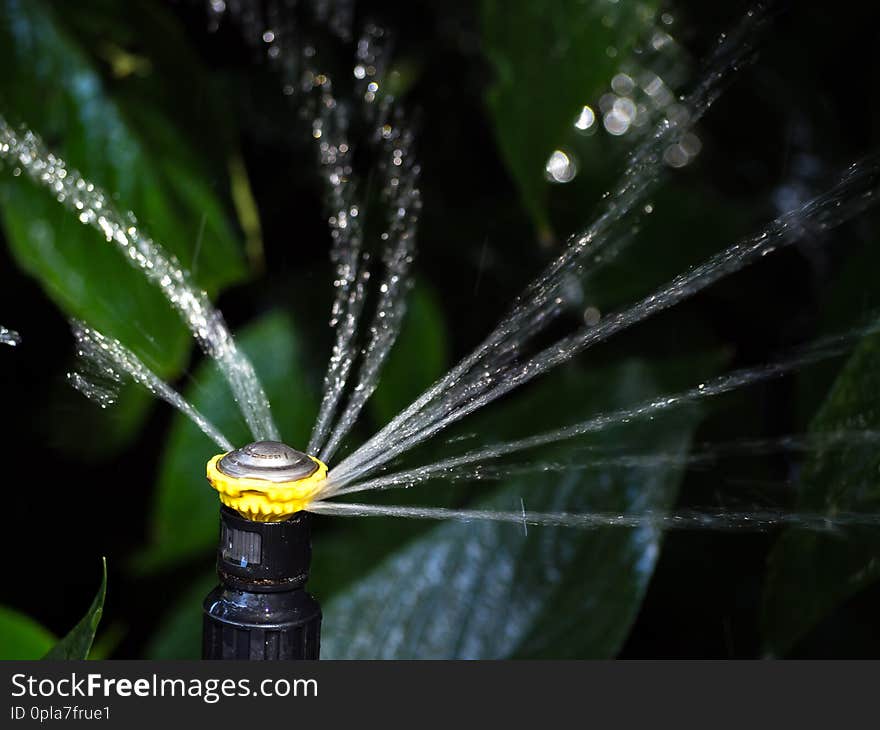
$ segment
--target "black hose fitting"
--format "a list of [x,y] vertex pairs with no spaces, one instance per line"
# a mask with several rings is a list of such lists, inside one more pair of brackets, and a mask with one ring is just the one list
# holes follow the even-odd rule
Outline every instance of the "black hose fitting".
[[319,659],[321,611],[319,604],[306,590],[311,554],[309,514],[300,511],[281,522],[257,522],[246,519],[224,505],[220,513],[220,541],[217,553],[217,570],[221,583],[206,598],[203,605],[203,659],[269,660],[282,659]]

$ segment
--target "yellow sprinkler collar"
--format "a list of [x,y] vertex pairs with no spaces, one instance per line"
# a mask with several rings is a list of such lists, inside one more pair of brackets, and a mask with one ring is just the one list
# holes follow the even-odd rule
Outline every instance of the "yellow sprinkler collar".
[[305,508],[321,490],[327,475],[328,468],[323,462],[312,456],[307,457],[316,464],[317,468],[310,476],[296,480],[277,482],[251,477],[236,477],[227,475],[218,468],[218,463],[227,454],[219,454],[210,459],[207,465],[207,478],[212,487],[218,492],[222,503],[235,510],[244,518],[260,522],[278,522]]

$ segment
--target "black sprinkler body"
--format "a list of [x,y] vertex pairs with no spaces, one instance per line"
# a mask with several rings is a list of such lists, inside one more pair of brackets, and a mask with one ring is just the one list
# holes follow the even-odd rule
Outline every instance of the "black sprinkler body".
[[[220,513],[220,536],[217,554],[217,570],[220,583],[206,598],[203,604],[203,659],[271,660],[284,659],[319,659],[321,612],[318,602],[305,590],[311,559],[310,516],[302,510],[279,521],[257,521],[246,518],[230,507],[222,506]],[[275,465],[279,473],[297,471],[294,462],[305,456],[277,442],[257,442],[229,454],[218,463],[221,470],[227,458],[238,469],[257,453],[267,458],[257,460]],[[275,480],[261,466],[264,476],[245,469],[227,476]]]

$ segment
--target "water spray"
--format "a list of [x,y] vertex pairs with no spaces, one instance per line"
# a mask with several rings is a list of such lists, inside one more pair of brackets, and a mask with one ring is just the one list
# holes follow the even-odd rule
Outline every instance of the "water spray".
[[323,462],[276,441],[260,441],[214,457],[207,464],[207,478],[221,499],[219,543],[217,553],[217,568],[220,584],[208,594],[203,605],[203,658],[255,660],[272,659],[319,659],[321,610],[317,601],[305,590],[311,558],[310,519],[304,509],[324,485],[328,469]]
[[21,343],[21,339],[17,332],[8,329],[0,324],[0,343],[14,347]]

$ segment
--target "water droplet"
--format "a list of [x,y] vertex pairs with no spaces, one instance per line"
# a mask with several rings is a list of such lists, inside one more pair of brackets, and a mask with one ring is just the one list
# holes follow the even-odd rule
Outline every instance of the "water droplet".
[[555,150],[550,156],[545,166],[545,171],[547,179],[553,182],[560,183],[567,183],[574,179],[577,173],[577,165],[570,154],[561,150]]
[[591,107],[584,105],[579,115],[574,124],[575,128],[581,131],[589,130],[594,125],[596,117],[594,112]]
[[584,322],[588,327],[592,327],[599,323],[601,316],[600,310],[594,306],[589,306],[584,313]]

